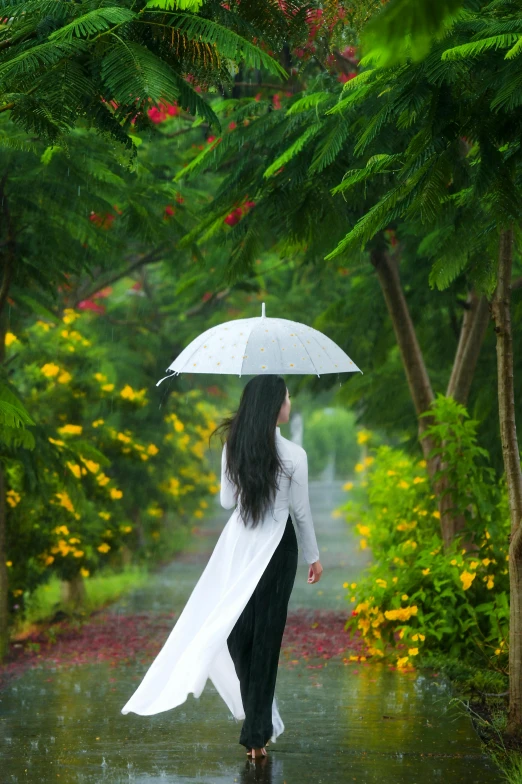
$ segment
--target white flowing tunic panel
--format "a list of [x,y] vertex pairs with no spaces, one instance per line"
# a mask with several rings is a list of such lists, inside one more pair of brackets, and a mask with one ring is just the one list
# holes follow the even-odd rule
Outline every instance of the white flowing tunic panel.
[[[306,562],[314,563],[319,557],[309,500],[307,455],[303,448],[283,437],[276,426],[276,445],[288,477],[281,473],[278,478],[279,486],[272,508],[256,528],[245,527],[236,508],[225,526],[204,570],[169,636],[136,690],[121,710],[124,715],[131,712],[141,715],[151,715],[174,708],[185,702],[189,693],[199,698],[209,677],[236,720],[245,718],[238,677],[228,649],[227,638],[255,589],[283,535],[290,510],[296,527],[297,538]],[[236,505],[237,489],[226,474],[226,443],[222,450],[220,501],[225,510]],[[274,698],[272,710],[273,742],[282,731],[284,727]]]

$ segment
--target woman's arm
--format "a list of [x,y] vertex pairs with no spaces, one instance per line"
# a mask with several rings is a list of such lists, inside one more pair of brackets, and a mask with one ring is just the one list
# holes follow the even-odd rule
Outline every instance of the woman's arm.
[[226,472],[226,441],[223,446],[221,462],[221,475],[220,498],[220,502],[223,508],[230,509],[236,505],[237,501],[237,487],[229,478]]
[[304,557],[308,565],[319,561],[319,553],[310,505],[308,489],[308,467],[307,454],[303,448],[293,473],[290,488],[290,503],[297,529],[297,533]]

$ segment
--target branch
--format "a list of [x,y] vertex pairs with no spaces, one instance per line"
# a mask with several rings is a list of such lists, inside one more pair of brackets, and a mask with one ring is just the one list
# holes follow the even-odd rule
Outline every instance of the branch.
[[107,286],[122,279],[143,266],[160,261],[164,253],[167,249],[167,245],[153,250],[144,256],[140,257],[124,269],[101,281],[96,282],[95,286],[91,290],[84,294],[78,295],[75,300],[75,307],[81,300],[91,299],[94,295]]

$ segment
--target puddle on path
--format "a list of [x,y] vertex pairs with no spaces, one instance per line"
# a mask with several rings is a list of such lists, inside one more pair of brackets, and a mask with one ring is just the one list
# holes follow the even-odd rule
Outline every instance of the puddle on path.
[[[244,749],[237,743],[240,728],[209,681],[199,701],[192,697],[172,711],[148,717],[120,713],[121,708],[136,687],[149,664],[98,663],[65,668],[37,667],[9,684],[0,697],[0,781],[5,782],[83,782],[89,784],[125,782],[183,784],[229,784],[251,782],[278,784],[439,784],[495,784],[504,780],[482,752],[470,722],[448,705],[450,696],[446,683],[421,673],[398,674],[382,665],[357,663],[346,666],[338,659],[330,659],[322,669],[308,669],[304,663],[292,667],[282,662],[276,692],[286,731],[269,748],[270,758],[255,766],[247,762]],[[325,575],[316,587],[306,584],[307,566],[300,564],[289,611],[305,607],[328,610],[347,608],[342,581],[355,581],[369,554],[360,552],[342,521],[331,518],[331,511],[344,497],[339,485],[311,484],[310,496]],[[219,508],[210,526],[215,533],[198,539],[190,553],[155,576],[147,586],[113,606],[111,618],[117,627],[118,615],[146,611],[150,613],[181,609],[206,562],[214,541],[229,513]]]

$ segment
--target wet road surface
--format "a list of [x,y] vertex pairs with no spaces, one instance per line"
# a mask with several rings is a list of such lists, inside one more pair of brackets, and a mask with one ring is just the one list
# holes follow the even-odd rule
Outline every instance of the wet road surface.
[[[244,748],[237,743],[241,724],[235,721],[209,681],[199,700],[192,698],[172,711],[147,717],[119,713],[151,662],[138,661],[112,666],[106,661],[67,667],[37,666],[9,684],[0,695],[0,782],[84,782],[88,784],[126,782],[184,784],[223,784],[265,782],[272,784],[374,784],[493,784],[504,780],[484,754],[470,722],[449,705],[450,687],[429,673],[398,673],[379,663],[343,663],[341,656],[326,661],[320,670],[282,660],[275,694],[286,731],[269,748],[269,758],[255,765],[247,761]],[[317,612],[349,609],[341,583],[355,581],[371,555],[358,549],[357,542],[341,519],[332,516],[333,509],[347,498],[339,483],[310,482],[310,497],[325,576],[316,586],[306,584],[307,566],[301,559],[289,608],[289,618],[307,608]],[[119,620],[126,614],[180,612],[204,567],[217,537],[231,512],[216,506],[215,513],[205,524],[188,552],[153,577],[148,585],[112,606],[108,618],[117,632]]]

